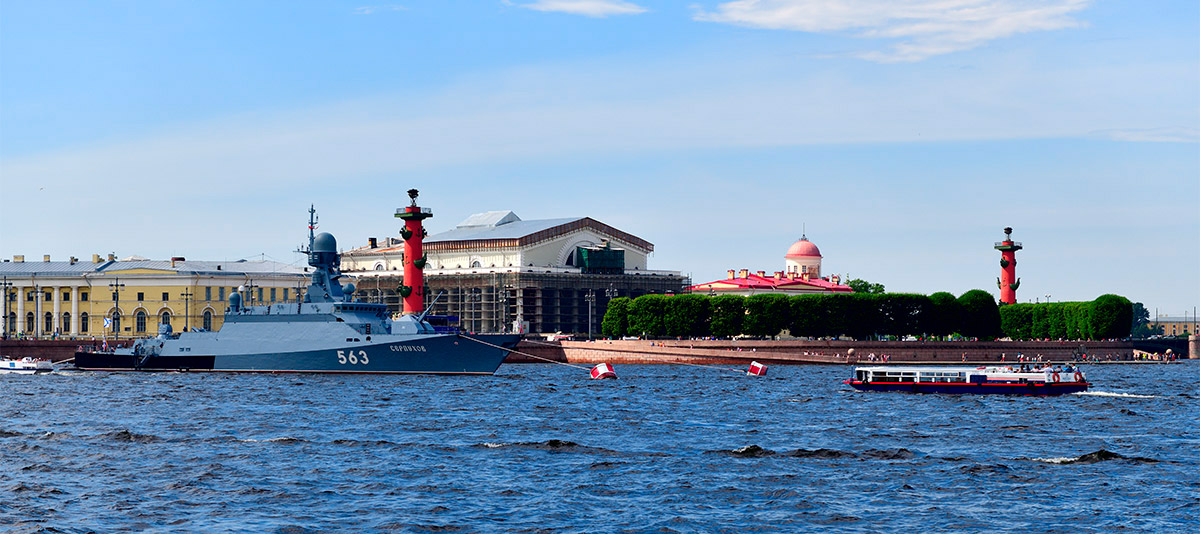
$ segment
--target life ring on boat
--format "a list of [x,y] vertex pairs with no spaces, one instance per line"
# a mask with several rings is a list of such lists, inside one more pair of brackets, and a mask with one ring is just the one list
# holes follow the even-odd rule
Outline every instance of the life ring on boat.
[[1052,374],[1052,382],[1057,383],[1061,382],[1060,381],[1060,374],[1056,372]]
[[1084,381],[1082,373],[1078,371],[1074,373],[1074,378],[1075,382],[1082,382]]

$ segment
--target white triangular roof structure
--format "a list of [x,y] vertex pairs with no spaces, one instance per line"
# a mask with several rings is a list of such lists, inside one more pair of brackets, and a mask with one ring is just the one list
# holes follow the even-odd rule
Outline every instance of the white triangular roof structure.
[[490,211],[472,215],[457,225],[457,228],[495,227],[521,220],[513,211]]

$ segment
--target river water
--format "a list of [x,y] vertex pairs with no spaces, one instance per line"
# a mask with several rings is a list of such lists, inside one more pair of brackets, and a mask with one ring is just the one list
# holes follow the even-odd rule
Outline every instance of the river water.
[[749,377],[715,369],[665,365],[615,366],[620,380],[592,381],[582,369],[558,365],[505,365],[492,377],[96,373],[72,372],[41,376],[0,375],[0,532],[810,532],[1195,532],[1200,522],[1200,401],[1196,361],[1172,365],[1107,365],[1086,367],[1093,391],[1056,398],[859,393],[840,383],[852,369],[838,366],[771,366],[766,377]]

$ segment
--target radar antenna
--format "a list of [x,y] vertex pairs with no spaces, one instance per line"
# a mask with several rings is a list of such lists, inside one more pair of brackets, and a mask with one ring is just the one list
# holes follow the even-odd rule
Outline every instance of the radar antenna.
[[314,231],[318,226],[318,221],[319,219],[316,215],[315,205],[310,205],[310,209],[309,211],[310,217],[308,225],[309,233],[309,239],[308,252],[311,252],[313,248],[315,239]]

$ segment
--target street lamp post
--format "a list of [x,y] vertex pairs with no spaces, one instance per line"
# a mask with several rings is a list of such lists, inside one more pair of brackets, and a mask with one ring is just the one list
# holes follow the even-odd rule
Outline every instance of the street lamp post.
[[588,304],[588,322],[587,329],[589,342],[592,338],[592,329],[593,311],[595,299],[596,296],[594,290],[588,289],[585,298]]
[[1051,301],[1051,296],[1050,294],[1046,294],[1045,296],[1047,300],[1047,303],[1050,303]]
[[113,290],[114,310],[112,321],[112,325],[114,337],[114,341],[119,339],[121,314],[119,306],[119,290],[126,285],[119,282],[119,277],[115,277],[113,282],[108,285]]
[[190,301],[190,297],[194,296],[194,294],[190,292],[190,289],[185,289],[182,295],[185,301],[184,315],[185,319],[185,326],[184,331],[188,330],[190,325],[189,324],[190,306],[189,308]]
[[500,333],[507,333],[507,285],[500,288],[500,294],[498,298],[498,305],[499,309],[497,310],[498,324],[497,326]]
[[255,284],[253,279],[249,279],[244,287],[246,292],[246,296],[244,299],[244,305],[249,306],[254,305],[254,288],[259,287]]
[[9,320],[9,287],[13,286],[13,284],[7,281],[7,277],[5,275],[0,283],[0,291],[3,291],[3,338],[7,339],[10,333],[11,326]]

